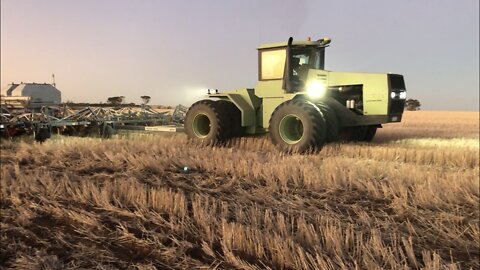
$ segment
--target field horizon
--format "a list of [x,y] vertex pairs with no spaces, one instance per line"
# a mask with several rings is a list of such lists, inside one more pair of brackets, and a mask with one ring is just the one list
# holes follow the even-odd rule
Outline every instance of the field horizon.
[[42,144],[1,140],[0,268],[37,269],[74,269],[78,268],[121,269],[474,269],[480,268],[479,112],[422,111],[406,112],[401,123],[389,124],[380,129],[371,143],[339,142],[326,145],[319,153],[302,155],[281,153],[272,144],[267,136],[247,137],[234,140],[224,147],[203,147],[189,142],[184,135],[130,134],[107,140],[96,138],[80,138],[57,136]]

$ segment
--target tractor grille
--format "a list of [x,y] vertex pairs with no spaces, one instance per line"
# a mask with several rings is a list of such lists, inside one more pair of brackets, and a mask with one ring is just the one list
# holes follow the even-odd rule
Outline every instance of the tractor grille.
[[392,100],[391,104],[390,105],[390,109],[389,114],[392,115],[402,114],[404,110],[405,102],[405,100]]
[[393,92],[397,93],[401,92],[406,91],[404,80],[402,75],[393,74],[389,74],[388,76],[389,82],[389,115],[400,115],[403,113],[405,104],[405,99],[393,98],[393,100],[390,96],[390,93]]
[[404,79],[402,75],[393,74],[389,74],[390,90],[393,91],[398,91],[407,89],[405,87]]

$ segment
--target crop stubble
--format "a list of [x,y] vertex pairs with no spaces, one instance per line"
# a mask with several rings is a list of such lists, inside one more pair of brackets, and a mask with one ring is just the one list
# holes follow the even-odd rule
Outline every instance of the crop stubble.
[[[192,268],[287,269],[370,269],[387,268],[464,269],[480,267],[478,113],[411,112],[406,114],[403,123],[388,125],[380,131],[372,144],[340,143],[328,145],[317,155],[285,155],[276,151],[267,138],[243,138],[226,147],[206,148],[189,143],[184,136],[164,137],[143,135],[138,138],[105,140],[78,138],[56,139],[43,144],[1,142],[1,227],[0,266],[23,268],[87,268],[188,269]],[[421,144],[422,139],[433,143]]]

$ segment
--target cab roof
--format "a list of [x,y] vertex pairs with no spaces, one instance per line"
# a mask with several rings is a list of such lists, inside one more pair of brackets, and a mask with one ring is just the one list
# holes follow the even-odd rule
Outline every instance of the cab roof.
[[[331,40],[330,38],[325,38],[315,41],[294,41],[292,42],[292,46],[314,46],[327,47]],[[257,49],[259,50],[264,49],[276,48],[281,47],[285,47],[289,44],[286,40],[285,42],[280,42],[264,44],[260,45]]]

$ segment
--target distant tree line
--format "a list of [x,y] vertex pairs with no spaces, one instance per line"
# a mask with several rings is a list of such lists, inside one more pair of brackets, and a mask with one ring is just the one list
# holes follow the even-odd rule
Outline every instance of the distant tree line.
[[107,103],[112,104],[110,105],[116,106],[120,105],[124,102],[125,98],[124,96],[112,96],[114,97],[110,97],[107,99]]
[[409,111],[415,111],[420,110],[421,104],[418,99],[407,99],[405,103],[405,109]]

